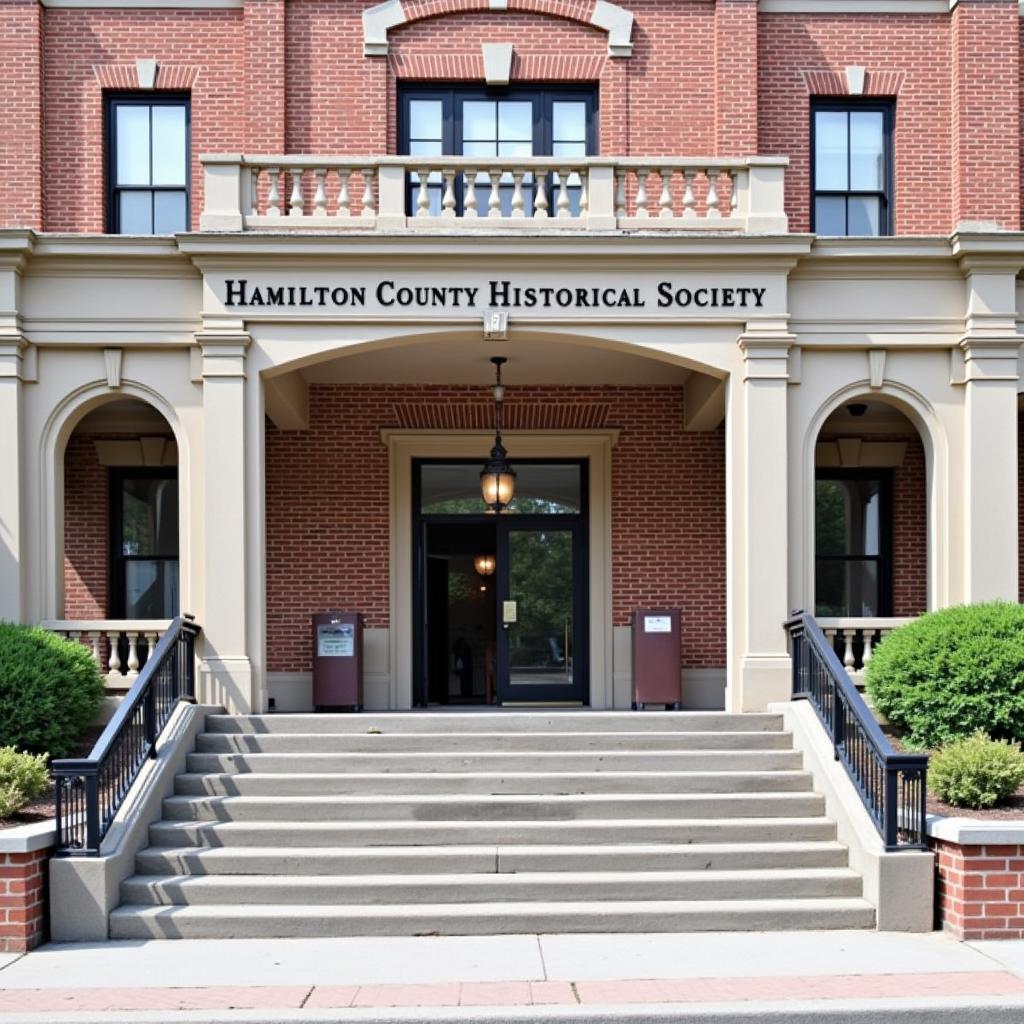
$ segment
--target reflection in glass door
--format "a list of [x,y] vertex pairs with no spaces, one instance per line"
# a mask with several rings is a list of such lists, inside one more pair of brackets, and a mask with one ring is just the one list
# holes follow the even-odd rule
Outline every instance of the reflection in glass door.
[[499,614],[500,618],[498,695],[502,703],[535,702],[585,702],[586,644],[576,642],[583,622],[582,531],[578,526],[524,525],[507,521],[499,525],[498,564],[505,569],[499,575]]

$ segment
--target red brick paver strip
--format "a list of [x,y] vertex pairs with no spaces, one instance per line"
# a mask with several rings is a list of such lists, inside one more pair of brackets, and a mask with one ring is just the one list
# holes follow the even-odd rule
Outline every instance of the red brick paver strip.
[[177,988],[0,989],[0,1012],[81,1012],[151,1010],[217,1010],[240,1009],[433,1007],[549,1005],[553,1004],[616,1005],[655,1003],[771,1002],[804,1000],[875,999],[930,996],[935,997],[1024,995],[1024,980],[1007,971],[912,974],[621,980],[569,982],[529,982],[365,985],[361,986],[280,986]]

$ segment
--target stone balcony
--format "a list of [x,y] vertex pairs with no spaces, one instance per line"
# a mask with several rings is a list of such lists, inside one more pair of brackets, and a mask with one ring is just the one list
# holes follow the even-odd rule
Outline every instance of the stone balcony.
[[367,157],[203,155],[205,202],[200,221],[201,230],[215,232],[263,231],[442,232],[599,232],[622,231],[747,234],[782,234],[788,231],[784,202],[785,157],[765,156],[735,158],[603,157],[551,157],[507,158],[394,156]]

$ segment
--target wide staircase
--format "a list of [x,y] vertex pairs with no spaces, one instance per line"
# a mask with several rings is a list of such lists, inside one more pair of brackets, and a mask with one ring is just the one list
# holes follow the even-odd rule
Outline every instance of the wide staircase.
[[244,937],[869,928],[876,919],[814,786],[777,714],[490,711],[486,712],[336,715],[210,716],[158,822],[109,922],[111,938]]

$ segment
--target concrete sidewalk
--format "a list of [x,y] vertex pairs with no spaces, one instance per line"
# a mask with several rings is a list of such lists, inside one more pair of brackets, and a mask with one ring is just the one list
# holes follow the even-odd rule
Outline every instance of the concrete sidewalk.
[[910,935],[860,932],[655,934],[256,940],[193,940],[51,945],[27,955],[0,959],[0,1023],[191,1022],[266,1024],[289,1021],[384,1022],[496,1022],[705,1021],[723,1024],[759,1019],[797,1024],[875,1021],[938,1022],[1019,1022],[1024,1019],[1024,942],[957,943],[940,934]]

